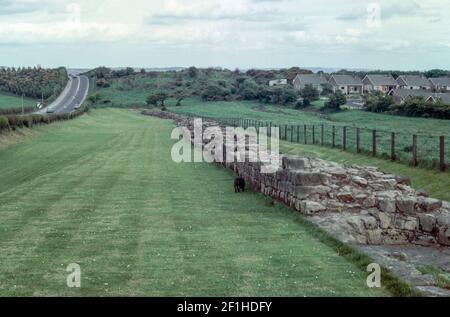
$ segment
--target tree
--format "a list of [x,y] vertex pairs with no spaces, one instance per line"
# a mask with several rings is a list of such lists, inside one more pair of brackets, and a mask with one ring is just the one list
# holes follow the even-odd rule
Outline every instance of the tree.
[[189,77],[194,78],[196,78],[198,75],[198,70],[197,68],[192,66],[192,68],[191,66],[188,70]]
[[183,101],[186,97],[187,96],[185,92],[181,90],[176,91],[173,95],[173,96],[177,101],[176,106],[181,106],[182,99]]
[[364,106],[366,110],[372,112],[381,113],[389,110],[390,108],[394,103],[394,101],[392,97],[384,94],[385,93],[379,92],[373,92],[366,97],[365,106]]
[[319,100],[319,91],[311,85],[307,85],[302,89],[300,90],[300,94],[303,99],[305,105],[309,105],[312,103],[311,102]]
[[168,96],[166,93],[163,92],[157,93],[158,102],[159,100],[161,103],[161,107],[164,108],[165,108],[165,100],[167,100]]
[[202,93],[201,96],[204,101],[215,101],[224,100],[227,96],[231,94],[230,90],[216,84],[212,83],[207,86]]
[[148,96],[146,100],[147,105],[150,105],[157,106],[159,100],[157,94],[152,94]]
[[281,103],[285,105],[293,102],[297,100],[297,95],[293,89],[291,88],[284,88],[281,97]]
[[425,77],[430,78],[445,77],[449,75],[449,72],[444,70],[438,69],[433,69],[426,72],[424,73]]
[[322,90],[321,95],[324,96],[328,96],[332,94],[333,93],[333,89],[331,84],[327,83],[326,84],[322,84]]
[[340,91],[338,90],[335,94],[331,95],[329,101],[325,103],[325,108],[330,110],[339,111],[341,108],[341,106],[345,105],[347,102],[346,96]]

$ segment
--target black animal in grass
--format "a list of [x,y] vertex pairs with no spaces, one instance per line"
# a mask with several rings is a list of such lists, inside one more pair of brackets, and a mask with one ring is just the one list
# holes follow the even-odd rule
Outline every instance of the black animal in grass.
[[244,179],[244,178],[240,177],[236,177],[234,183],[235,193],[244,192],[245,192],[246,183]]

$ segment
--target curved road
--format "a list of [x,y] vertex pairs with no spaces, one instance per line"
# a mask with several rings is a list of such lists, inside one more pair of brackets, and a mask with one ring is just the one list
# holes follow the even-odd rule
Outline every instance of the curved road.
[[59,97],[51,104],[47,107],[39,111],[38,113],[43,114],[49,114],[53,113],[58,114],[70,113],[76,110],[85,100],[87,96],[89,88],[89,81],[88,77],[84,76],[79,76],[75,77],[71,77],[66,87]]

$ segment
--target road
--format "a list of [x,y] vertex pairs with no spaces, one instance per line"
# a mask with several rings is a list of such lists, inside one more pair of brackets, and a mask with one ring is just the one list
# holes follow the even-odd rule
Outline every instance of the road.
[[89,81],[88,77],[84,76],[79,76],[75,77],[71,77],[66,87],[59,97],[51,104],[47,107],[39,111],[38,113],[43,114],[47,114],[52,113],[59,114],[70,113],[76,110],[75,108],[80,105],[84,102],[87,96],[89,88]]

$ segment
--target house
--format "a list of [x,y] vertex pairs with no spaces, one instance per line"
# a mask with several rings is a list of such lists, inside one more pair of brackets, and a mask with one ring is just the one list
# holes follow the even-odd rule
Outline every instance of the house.
[[447,105],[450,105],[450,94],[446,93],[434,93],[427,101],[437,102],[441,102]]
[[437,78],[430,78],[429,80],[431,83],[433,91],[438,92],[450,92],[450,77],[441,77]]
[[303,89],[308,85],[310,85],[316,89],[320,92],[324,91],[323,90],[324,85],[327,85],[328,83],[324,75],[322,73],[320,74],[298,74],[293,81],[293,83],[294,89],[299,90]]
[[281,86],[287,85],[288,83],[287,79],[276,79],[278,80],[273,80],[269,81],[269,85],[270,87]]
[[432,85],[430,81],[426,78],[422,76],[409,75],[405,75],[397,78],[397,82],[399,87],[412,90],[422,90],[420,89],[430,90],[432,89]]
[[432,91],[423,89],[410,89],[401,88],[397,89],[393,89],[389,94],[393,97],[395,102],[400,104],[404,102],[411,97],[423,97],[426,101],[437,102],[440,100],[444,103],[450,104],[450,94],[438,93],[433,93]]
[[365,93],[369,93],[373,91],[380,91],[386,94],[390,92],[391,90],[395,89],[399,86],[398,85],[395,79],[390,75],[375,74],[371,74],[366,76],[363,80],[364,87],[364,91]]
[[338,91],[340,91],[346,95],[362,95],[364,86],[363,82],[359,78],[348,75],[332,75],[329,81],[333,88],[333,92],[335,93]]

